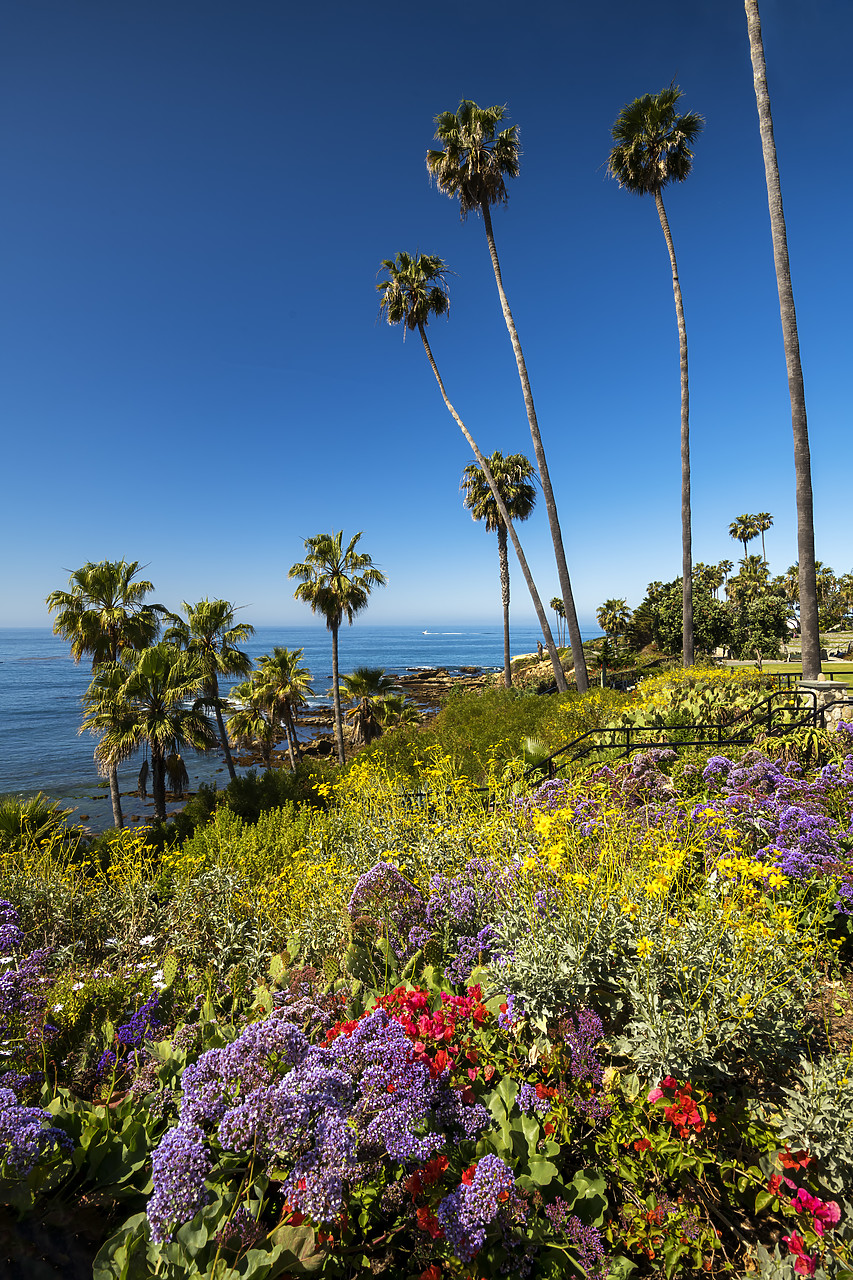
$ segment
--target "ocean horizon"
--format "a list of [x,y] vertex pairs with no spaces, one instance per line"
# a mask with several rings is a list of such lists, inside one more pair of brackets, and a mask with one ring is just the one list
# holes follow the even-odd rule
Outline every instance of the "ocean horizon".
[[[95,738],[78,733],[82,716],[81,699],[92,677],[88,662],[73,663],[67,642],[47,628],[0,628],[0,795],[30,796],[40,792],[75,809],[86,825],[97,831],[112,824],[107,783],[99,776],[93,755]],[[394,676],[419,669],[445,667],[451,674],[463,667],[500,670],[503,664],[503,626],[424,622],[424,626],[384,626],[358,622],[339,633],[339,661],[342,674],[361,666],[381,667]],[[277,645],[304,649],[304,663],[312,672],[315,695],[309,705],[330,705],[331,641],[325,626],[257,626],[253,637],[242,647],[254,661]],[[186,761],[192,791],[203,783],[225,784],[228,779],[221,751],[202,754],[187,752]],[[534,651],[541,633],[536,625],[518,625],[511,628],[511,652],[516,655]],[[118,771],[121,792],[134,791],[142,756],[133,758]],[[130,797],[124,802],[129,816],[149,816],[150,805]],[[581,624],[583,639],[602,634],[596,624]],[[226,695],[233,681],[222,682],[221,691]]]

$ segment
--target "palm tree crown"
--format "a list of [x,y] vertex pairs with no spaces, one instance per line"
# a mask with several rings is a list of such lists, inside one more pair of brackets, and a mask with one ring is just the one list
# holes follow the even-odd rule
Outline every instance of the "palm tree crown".
[[427,151],[427,169],[440,190],[452,198],[459,198],[462,219],[474,209],[508,201],[505,178],[516,178],[519,172],[519,154],[518,127],[513,125],[497,133],[497,127],[506,116],[506,106],[481,108],[471,100],[462,100],[456,112],[441,112],[435,118],[435,138],[442,143],[442,149]]
[[389,324],[402,324],[411,331],[428,324],[430,316],[447,315],[450,305],[447,283],[448,267],[441,258],[433,255],[410,255],[401,251],[393,259],[383,260],[382,266],[390,277],[376,286],[381,295],[380,314],[384,314]]
[[79,662],[83,656],[91,656],[93,669],[101,662],[116,661],[124,647],[142,648],[152,643],[158,632],[161,607],[144,603],[144,597],[155,589],[149,580],[134,580],[139,570],[139,562],[116,561],[89,562],[69,575],[69,591],[54,591],[45,599],[49,612],[56,612],[53,627],[54,633],[69,641],[74,662]]
[[253,677],[253,683],[259,692],[260,700],[268,709],[273,720],[284,725],[292,766],[296,769],[296,759],[300,754],[296,726],[298,711],[313,692],[311,670],[302,665],[303,649],[290,650],[281,646],[275,646],[271,655],[262,655],[258,662],[258,668]]
[[683,94],[677,86],[673,85],[655,95],[647,94],[624,106],[611,130],[615,145],[609,157],[608,170],[621,186],[638,195],[657,194],[673,181],[683,182],[691,172],[693,156],[692,145],[703,128],[703,118],[696,113],[678,114],[674,107]]

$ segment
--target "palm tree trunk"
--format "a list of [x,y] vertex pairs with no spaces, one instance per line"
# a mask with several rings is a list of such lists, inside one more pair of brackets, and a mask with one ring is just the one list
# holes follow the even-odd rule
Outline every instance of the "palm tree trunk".
[[503,285],[488,203],[484,201],[481,206],[490,254],[502,309],[516,361],[549,523],[572,652],[576,683],[579,691],[584,693],[588,688],[588,676],[580,631],[570,581],[557,510],[544,450],[542,443],[525,361],[513,317]]
[[468,442],[489,485],[503,523],[512,542],[530,594],[551,660],[558,691],[565,692],[568,687],[561,663],[541,600],[512,521],[488,463],[450,401],[438,370],[427,338],[424,326],[420,324],[418,328],[431,367],[438,384],[444,403]]
[[510,584],[507,545],[507,531],[501,522],[497,530],[503,614],[504,640],[504,682],[507,689],[512,688],[512,679],[510,649],[509,615],[510,597]]
[[694,664],[692,565],[691,488],[689,444],[689,395],[687,339],[682,296],[674,247],[661,193],[656,190],[655,197],[660,222],[666,242],[671,262],[673,289],[678,325],[680,360],[681,404],[681,471],[682,475],[681,498],[683,610],[683,665],[686,669]]
[[236,779],[236,772],[231,753],[219,700],[218,680],[215,673],[210,683],[210,692],[214,701],[215,716],[227,768],[232,781]]
[[165,775],[165,759],[158,748],[152,740],[151,747],[152,793],[154,808],[154,820],[165,824],[166,818]]
[[338,648],[338,634],[339,624],[335,623],[330,628],[332,636],[332,666],[333,690],[335,721],[335,730],[339,763],[343,765],[345,761],[343,733],[342,712],[339,683]]
[[120,829],[124,826],[119,787],[117,772],[117,767],[113,765],[109,767],[108,772],[110,795],[113,813],[114,825]]
[[296,771],[296,759],[294,743],[294,738],[289,711],[289,707],[285,703],[282,713],[282,721],[284,725],[292,772]]
[[795,307],[792,288],[785,221],[783,209],[759,12],[757,0],[745,0],[745,5],[768,196],[771,230],[791,407],[794,444],[799,562],[800,622],[803,678],[809,680],[819,679],[821,672],[819,620],[816,581],[813,508],[808,427]]
[[291,704],[287,703],[285,707],[285,713],[288,736],[290,745],[291,761],[294,771],[296,767],[296,761],[301,761],[302,757],[301,749],[298,740],[296,725],[296,718]]

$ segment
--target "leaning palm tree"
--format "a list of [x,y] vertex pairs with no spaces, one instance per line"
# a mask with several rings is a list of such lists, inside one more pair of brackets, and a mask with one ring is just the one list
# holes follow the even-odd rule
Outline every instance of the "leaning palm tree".
[[513,522],[488,463],[449,398],[426,335],[426,327],[431,316],[446,315],[449,309],[449,299],[446,283],[448,269],[441,258],[428,255],[411,256],[400,251],[394,260],[384,260],[382,266],[388,274],[388,279],[379,283],[377,288],[381,294],[380,313],[384,314],[389,324],[403,323],[404,332],[417,330],[446,407],[468,442],[486,479],[515,551],[530,594],[552,663],[558,691],[566,691],[567,683],[546,615]]
[[477,211],[482,217],[502,310],[515,357],[550,528],[572,651],[577,687],[582,692],[588,688],[588,679],[582,641],[568,570],[555,498],[542,442],[525,360],[511,309],[505,292],[492,226],[490,206],[508,201],[506,180],[518,177],[520,152],[517,125],[497,132],[497,126],[505,119],[506,107],[498,106],[482,109],[474,101],[462,100],[456,112],[443,112],[435,117],[435,139],[441,143],[441,149],[427,151],[427,169],[441,192],[459,200],[461,217],[464,221],[470,211]]
[[748,555],[747,544],[759,536],[760,531],[756,516],[751,514],[742,514],[733,520],[729,527],[729,534],[733,539],[741,542],[744,548],[744,559]]
[[351,673],[341,677],[341,695],[344,700],[354,704],[347,713],[347,720],[352,724],[354,745],[367,744],[382,734],[382,722],[379,710],[384,699],[391,695],[396,687],[394,679],[381,668],[358,667]]
[[[155,589],[149,580],[135,580],[140,567],[138,562],[116,561],[88,562],[69,576],[69,591],[55,590],[45,599],[49,612],[56,612],[53,627],[54,632],[70,642],[72,658],[78,663],[83,656],[91,657],[93,674],[103,663],[116,663],[126,648],[141,650],[154,642],[159,630],[162,606],[145,604],[145,596]],[[116,766],[110,766],[108,774],[114,822],[117,827],[124,826]]]
[[292,768],[296,769],[297,759],[301,759],[301,752],[298,741],[297,728],[298,712],[313,692],[310,669],[302,665],[303,649],[290,650],[281,646],[275,646],[271,654],[261,656],[258,660],[258,668],[253,676],[253,681],[263,702],[268,709],[274,722],[284,726]]
[[[504,681],[506,689],[512,686],[509,619],[510,583],[507,547],[507,531],[484,473],[478,465],[471,463],[464,468],[461,487],[465,493],[464,503],[475,521],[483,521],[487,532],[496,532],[498,544],[504,635]],[[488,457],[489,465],[508,512],[515,522],[527,521],[534,508],[536,499],[535,485],[530,482],[535,475],[535,468],[523,454],[512,454],[505,458],[498,450]]]
[[821,672],[819,615],[815,567],[814,528],[809,439],[802,370],[784,216],[759,12],[757,0],[745,0],[745,7],[767,187],[772,239],[791,406],[795,464],[799,566],[800,623],[803,677],[808,680],[819,679]]
[[253,680],[247,680],[232,687],[230,694],[231,709],[227,721],[227,729],[230,740],[235,746],[259,753],[266,768],[271,768],[273,750],[275,745],[277,724],[261,687]]
[[81,729],[101,736],[94,756],[104,770],[122,763],[142,747],[147,747],[150,757],[155,822],[165,822],[167,761],[188,747],[205,752],[216,745],[219,736],[202,709],[205,671],[197,656],[162,642],[140,651],[126,650],[120,662],[101,664],[84,696],[86,713]]
[[313,612],[322,614],[332,638],[332,667],[335,727],[339,762],[343,764],[345,759],[338,662],[338,633],[344,617],[351,626],[355,616],[366,608],[372,588],[385,585],[386,577],[374,564],[370,556],[355,549],[362,532],[355,534],[344,549],[342,541],[343,532],[335,534],[321,534],[308,538],[304,544],[309,553],[304,562],[294,564],[289,571],[288,577],[301,579],[293,595],[309,604]]
[[376,715],[383,730],[409,725],[419,724],[421,718],[421,714],[416,705],[410,701],[402,694],[388,694],[376,705]]
[[171,613],[165,614],[170,624],[164,635],[164,640],[197,655],[205,671],[204,693],[214,711],[227,767],[231,780],[236,779],[236,775],[222,713],[218,681],[218,677],[247,676],[251,670],[251,658],[236,647],[254,634],[254,627],[245,623],[235,623],[234,606],[228,601],[203,599],[196,604],[181,603],[186,619]]
[[679,338],[681,394],[681,491],[683,618],[683,666],[690,667],[694,660],[692,578],[691,484],[689,444],[689,390],[687,338],[681,289],[674,247],[662,196],[663,189],[672,182],[683,182],[691,171],[693,155],[692,145],[703,127],[702,117],[695,113],[679,114],[674,107],[682,95],[678,86],[673,85],[656,95],[646,95],[625,105],[611,130],[615,145],[609,157],[608,170],[621,186],[638,195],[653,195],[669,255]]

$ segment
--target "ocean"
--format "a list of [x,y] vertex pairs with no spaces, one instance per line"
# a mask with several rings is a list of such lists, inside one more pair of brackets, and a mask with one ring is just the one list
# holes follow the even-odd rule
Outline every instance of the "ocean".
[[[0,630],[0,794],[32,795],[41,792],[76,810],[80,820],[95,831],[112,824],[107,782],[99,777],[93,757],[95,741],[90,735],[80,735],[81,699],[91,679],[91,668],[85,660],[78,666],[71,660],[67,642],[53,635],[49,628]],[[358,622],[342,627],[339,638],[340,669],[343,674],[359,666],[382,667],[391,674],[443,666],[452,674],[463,666],[500,670],[503,662],[503,635],[501,626],[468,627],[447,625],[380,627]],[[277,645],[304,649],[304,661],[313,674],[314,705],[330,704],[331,648],[329,632],[322,626],[259,627],[244,648],[254,660]],[[202,782],[227,783],[228,777],[220,751],[201,755],[188,751],[186,762],[193,790]],[[517,626],[511,632],[512,654],[534,651],[540,634],[536,626]],[[118,772],[121,792],[134,791],[141,759],[132,759]],[[151,805],[129,797],[124,801],[128,818],[150,816]],[[584,639],[601,633],[597,626],[582,627]]]

